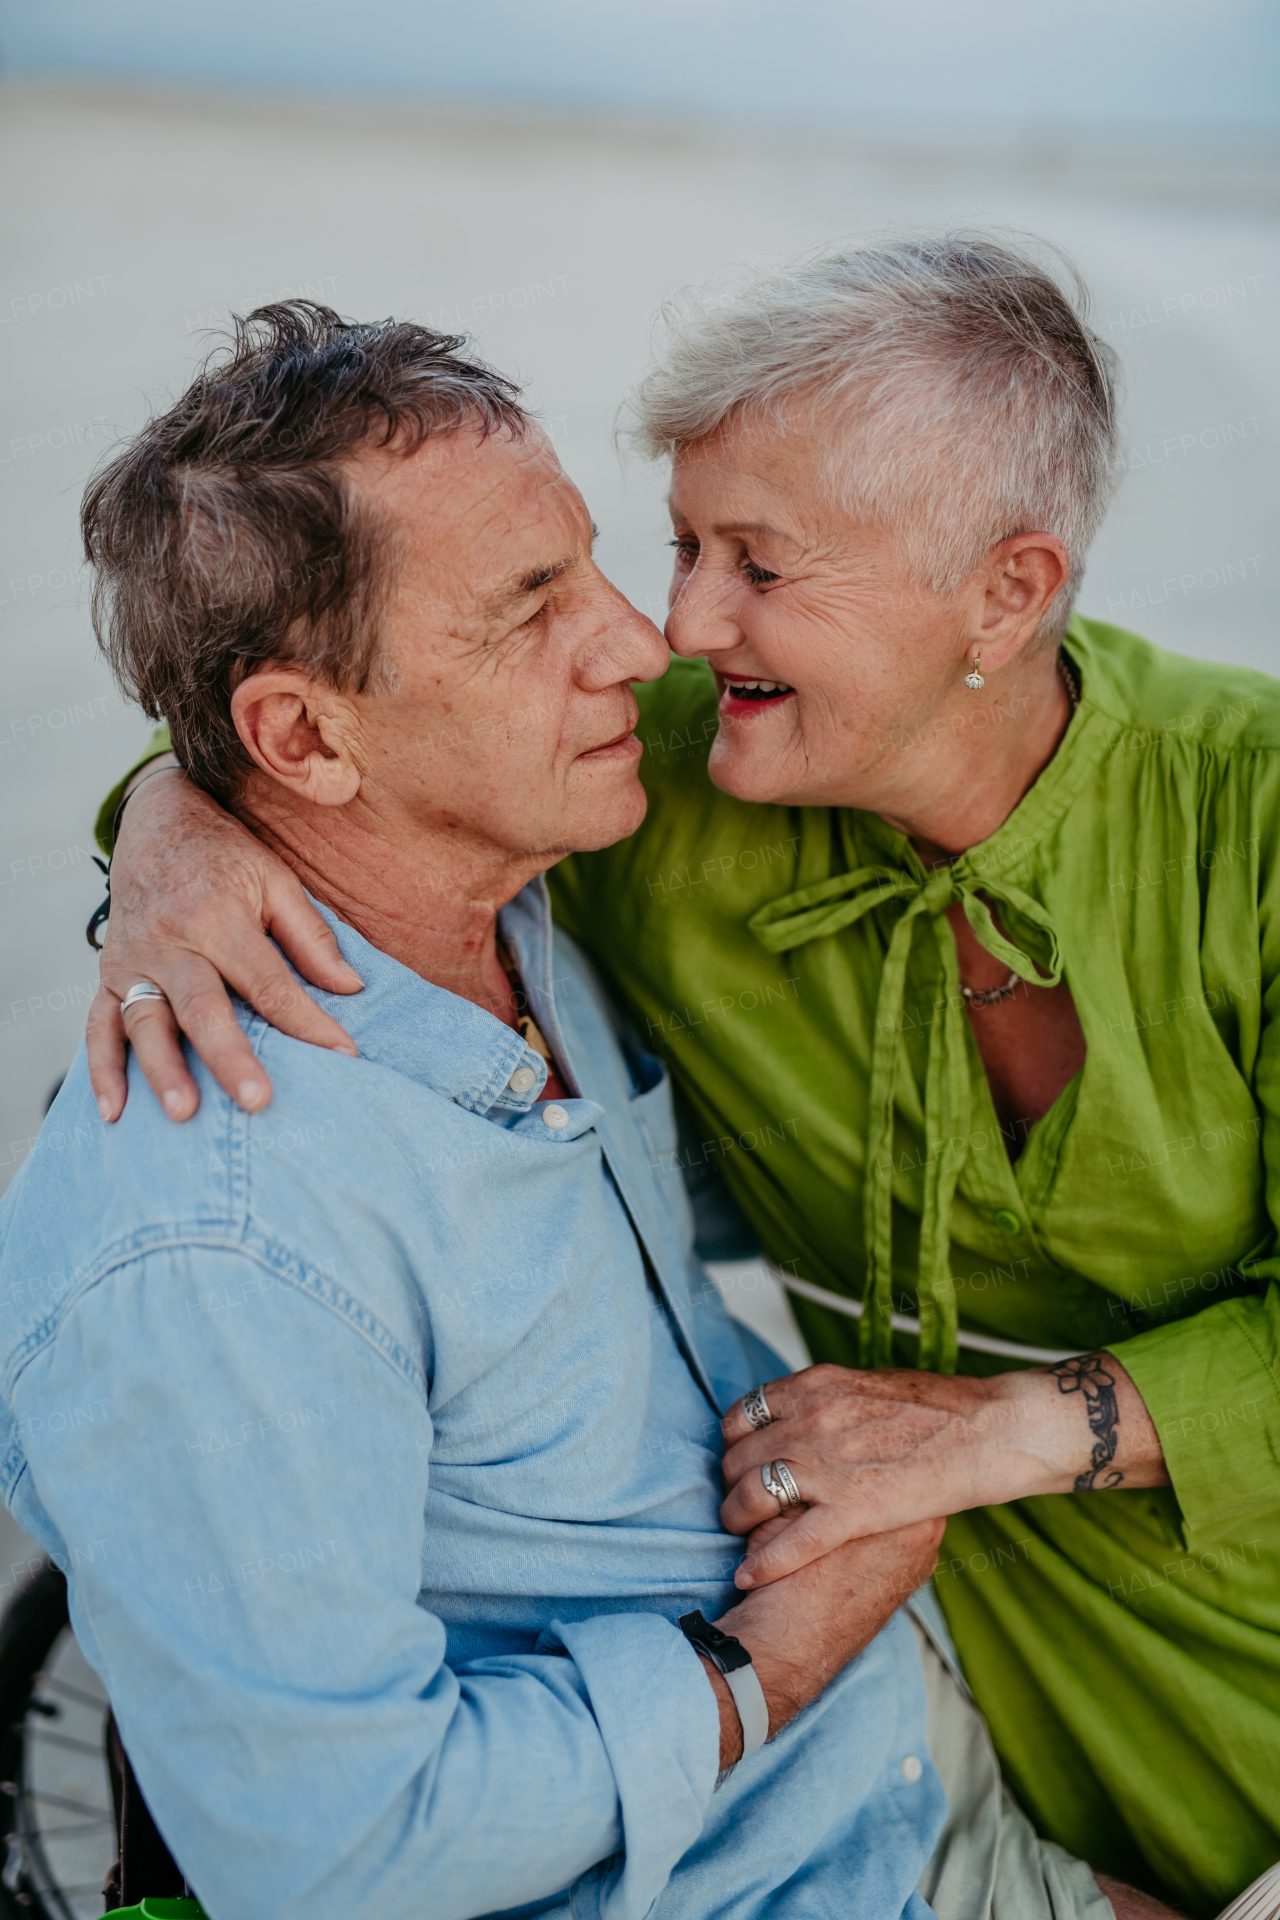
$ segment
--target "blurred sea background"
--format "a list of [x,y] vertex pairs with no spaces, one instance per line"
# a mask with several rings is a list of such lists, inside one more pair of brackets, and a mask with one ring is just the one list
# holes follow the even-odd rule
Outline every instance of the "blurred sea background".
[[620,463],[611,440],[616,406],[645,363],[650,316],[665,296],[843,238],[904,226],[975,225],[1029,231],[1066,248],[1093,289],[1096,323],[1122,356],[1126,379],[1124,481],[1091,563],[1080,606],[1181,652],[1280,671],[1272,613],[1280,394],[1280,14],[1258,0],[869,0],[790,0],[474,0],[457,8],[411,0],[225,0],[216,10],[184,0],[4,0],[0,7],[0,366],[4,412],[0,459],[0,1188],[14,1175],[79,1042],[97,971],[83,928],[103,889],[91,842],[97,803],[146,742],[148,723],[118,696],[93,644],[76,524],[82,485],[103,452],[184,387],[231,312],[302,294],[364,319],[396,314],[472,335],[484,355],[521,379],[602,527],[602,564],[639,607],[662,620],[667,562],[662,473]]

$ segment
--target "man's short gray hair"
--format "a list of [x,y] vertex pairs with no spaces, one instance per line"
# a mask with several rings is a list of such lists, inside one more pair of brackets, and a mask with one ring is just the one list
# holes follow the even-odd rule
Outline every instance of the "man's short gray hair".
[[737,293],[664,309],[665,340],[631,402],[632,439],[650,456],[670,455],[705,438],[733,416],[810,429],[840,420],[826,476],[841,506],[894,532],[914,577],[941,594],[953,593],[999,540],[1022,531],[1049,531],[1061,539],[1070,554],[1071,576],[1044,616],[1038,638],[1060,638],[1112,489],[1116,433],[1115,355],[1087,324],[1088,293],[1074,266],[1056,254],[1067,286],[1030,256],[987,236],[956,234],[836,251],[761,279]]
[[269,663],[289,662],[334,687],[364,692],[372,683],[396,555],[387,529],[351,485],[348,469],[359,449],[394,445],[407,454],[438,434],[524,432],[528,423],[513,383],[460,351],[466,341],[406,322],[357,323],[309,300],[268,305],[234,321],[234,344],[210,357],[183,397],[118,449],[92,478],[81,506],[85,553],[96,572],[91,603],[95,632],[120,684],[153,717],[167,720],[176,754],[192,778],[221,800],[230,801],[253,765],[231,718],[231,695],[241,679]]

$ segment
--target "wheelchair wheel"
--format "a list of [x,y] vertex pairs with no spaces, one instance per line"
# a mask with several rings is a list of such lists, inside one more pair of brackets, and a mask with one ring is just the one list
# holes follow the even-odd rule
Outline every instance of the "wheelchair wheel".
[[103,1913],[102,1884],[115,1858],[116,1834],[103,1734],[108,1704],[102,1685],[82,1655],[69,1625],[65,1576],[47,1563],[17,1592],[0,1619],[0,1834],[5,1860],[0,1872],[0,1920],[89,1920]]

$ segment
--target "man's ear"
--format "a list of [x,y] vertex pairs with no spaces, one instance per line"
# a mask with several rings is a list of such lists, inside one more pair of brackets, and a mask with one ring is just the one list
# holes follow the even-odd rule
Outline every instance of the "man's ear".
[[258,767],[296,798],[320,805],[341,806],[353,799],[361,786],[361,773],[353,750],[358,730],[349,702],[333,688],[318,684],[301,671],[287,668],[267,668],[246,678],[232,695],[231,712],[239,737]]
[[998,668],[1010,663],[1030,641],[1045,613],[1070,576],[1070,558],[1062,541],[1050,533],[1038,531],[1014,534],[993,548],[974,579],[979,589],[974,614],[966,634],[969,653],[981,649],[984,667]]

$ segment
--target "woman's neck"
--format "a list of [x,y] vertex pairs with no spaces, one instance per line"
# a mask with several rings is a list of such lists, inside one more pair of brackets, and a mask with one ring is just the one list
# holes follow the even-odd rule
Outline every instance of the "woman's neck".
[[991,837],[1010,816],[1053,756],[1070,722],[1073,705],[1058,667],[1056,648],[1027,659],[1015,685],[1006,695],[966,694],[967,699],[984,704],[962,709],[947,729],[940,729],[943,743],[934,759],[927,786],[917,777],[906,787],[901,804],[875,808],[888,825],[908,836],[925,865],[939,865]]

